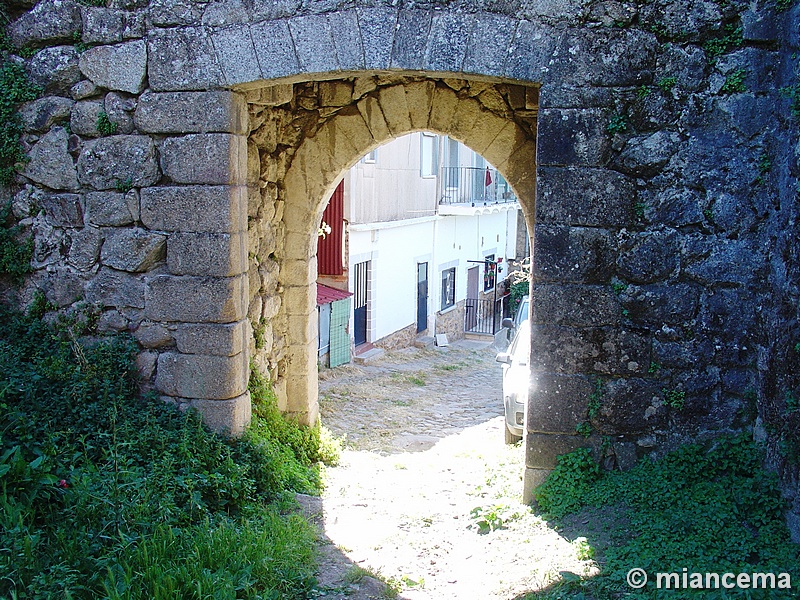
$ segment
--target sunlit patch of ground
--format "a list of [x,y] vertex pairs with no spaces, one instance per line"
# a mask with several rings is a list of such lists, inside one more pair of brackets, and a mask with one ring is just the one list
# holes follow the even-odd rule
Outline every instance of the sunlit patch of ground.
[[[495,350],[456,346],[448,352],[404,353],[401,361],[389,356],[376,366],[352,368],[321,383],[323,422],[337,434],[348,434],[349,447],[344,451],[340,467],[326,469],[323,502],[325,534],[352,562],[394,584],[406,599],[511,599],[523,592],[540,589],[559,579],[561,570],[588,576],[597,570],[578,544],[566,540],[521,503],[524,449],[519,445],[507,446],[503,442],[500,367],[494,361]],[[408,380],[408,372],[424,379],[423,385]]]

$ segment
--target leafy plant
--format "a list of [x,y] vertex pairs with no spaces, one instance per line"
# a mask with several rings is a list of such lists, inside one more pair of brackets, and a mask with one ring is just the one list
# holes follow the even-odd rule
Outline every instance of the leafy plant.
[[41,88],[31,85],[22,66],[10,60],[6,59],[0,67],[0,185],[8,185],[13,181],[16,170],[16,165],[25,161],[27,157],[20,144],[20,136],[22,131],[19,116],[17,112],[19,105],[23,102],[34,100],[41,92]]
[[519,518],[519,514],[508,506],[503,504],[494,504],[494,505],[474,507],[469,514],[472,519],[480,534],[486,534],[499,529],[503,528],[506,523]]
[[614,281],[611,285],[614,292],[618,295],[624,292],[629,287],[628,284],[618,281]]
[[[590,578],[567,577],[551,590],[526,595],[525,599],[581,597],[602,598],[633,597],[653,600],[663,597],[663,591],[649,585],[633,594],[625,582],[626,573],[634,565],[648,572],[680,572],[685,567],[697,572],[789,572],[793,578],[800,575],[800,556],[791,541],[783,519],[785,504],[778,488],[777,475],[763,471],[763,451],[746,435],[720,437],[704,445],[694,444],[683,447],[658,460],[646,458],[630,471],[600,472],[586,448],[561,457],[558,465],[536,493],[538,504],[557,524],[568,513],[597,514],[599,508],[615,516],[617,525],[599,549],[592,541],[592,535],[587,532],[585,545],[579,538],[574,543],[576,549],[589,547],[600,553],[601,573]],[[791,598],[795,592],[776,592],[762,597]],[[701,597],[675,591],[675,598]],[[709,591],[709,598],[723,598]]]
[[606,131],[612,135],[626,131],[628,128],[627,116],[620,114],[616,114],[611,117],[607,126]]
[[11,202],[0,208],[0,274],[10,275],[14,281],[19,282],[24,275],[32,271],[31,263],[34,247],[33,235],[24,235],[22,228],[18,224],[9,225],[11,218]]
[[677,410],[682,410],[685,406],[686,395],[685,391],[677,390],[671,390],[663,389],[662,391],[665,396],[665,401],[666,405]]
[[720,94],[727,94],[740,93],[746,91],[746,87],[744,82],[748,72],[744,69],[740,68],[734,70],[727,75],[724,83],[720,89]]
[[591,424],[587,421],[583,421],[576,425],[575,430],[576,432],[586,438],[590,437],[592,432],[592,428]]
[[96,126],[99,132],[103,135],[112,135],[116,133],[118,128],[118,124],[110,121],[109,117],[107,113],[103,111],[101,111],[98,116]]
[[92,329],[92,320],[76,316],[44,322],[40,317],[51,308],[41,296],[25,316],[0,306],[0,500],[0,597],[45,598],[57,597],[134,599],[195,597],[280,598],[305,597],[313,584],[313,531],[300,516],[285,516],[287,492],[319,490],[316,461],[322,453],[320,428],[302,428],[280,416],[266,381],[255,377],[250,385],[256,408],[253,425],[241,440],[224,439],[208,431],[195,411],[182,412],[156,398],[140,398],[136,396],[135,345],[128,337],[83,337]]
[[123,193],[129,192],[133,187],[133,181],[132,177],[129,177],[124,180],[117,180],[114,187],[116,191]]
[[662,89],[663,91],[667,92],[671,90],[675,86],[677,82],[677,78],[673,76],[668,77],[664,77],[660,79],[657,83],[658,87]]
[[743,42],[743,31],[742,27],[737,27],[733,24],[727,24],[722,31],[718,32],[717,36],[709,39],[704,43],[703,47],[707,54],[710,63],[714,63],[719,56],[741,46]]

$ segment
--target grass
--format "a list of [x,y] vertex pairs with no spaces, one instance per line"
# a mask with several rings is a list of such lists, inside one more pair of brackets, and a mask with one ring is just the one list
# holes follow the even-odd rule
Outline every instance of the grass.
[[302,428],[280,416],[268,383],[254,374],[250,388],[254,403],[254,423],[241,440],[230,440],[209,432],[194,411],[183,413],[162,401],[137,397],[134,364],[135,346],[127,337],[100,337],[92,329],[92,311],[56,319],[51,326],[43,318],[49,307],[40,297],[26,316],[0,307],[0,574],[0,598],[106,598],[132,600],[142,598],[305,598],[314,585],[314,533],[309,524],[294,512],[293,492],[319,492],[318,460],[336,457],[320,428]]
[[[758,446],[746,436],[726,436],[704,446],[699,444],[686,446],[658,460],[645,459],[629,472],[602,472],[586,448],[561,457],[558,465],[536,494],[539,506],[555,526],[562,527],[568,522],[583,524],[571,527],[587,539],[576,538],[576,545],[583,556],[596,555],[601,573],[594,577],[565,579],[542,591],[525,595],[524,599],[589,598],[607,600],[618,598],[646,599],[663,597],[652,581],[643,589],[635,590],[626,585],[626,573],[635,566],[650,574],[688,571],[706,573],[790,573],[795,580],[800,576],[800,555],[797,545],[791,543],[783,518],[785,503],[778,489],[776,476],[761,469],[763,455]],[[726,597],[771,598],[793,598],[795,593],[778,590],[750,590],[746,596],[724,595],[725,590],[673,590],[668,593],[670,598],[722,598]],[[615,526],[608,539],[594,541],[590,521],[600,510],[616,514]]]

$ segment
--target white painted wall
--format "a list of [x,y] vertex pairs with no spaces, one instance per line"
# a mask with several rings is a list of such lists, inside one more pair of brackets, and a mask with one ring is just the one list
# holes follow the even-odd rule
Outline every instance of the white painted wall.
[[[359,162],[347,174],[345,180],[345,212],[348,222],[350,274],[354,272],[354,264],[371,260],[371,275],[368,304],[367,340],[373,342],[415,323],[417,318],[417,263],[427,262],[429,287],[428,314],[428,330],[434,330],[436,312],[441,310],[442,271],[456,267],[456,303],[467,296],[467,270],[477,264],[479,268],[479,290],[483,291],[483,264],[468,261],[482,261],[488,254],[503,258],[499,282],[507,275],[507,257],[514,257],[518,206],[511,204],[484,207],[458,206],[437,206],[436,178],[420,178],[420,133],[397,139],[378,149],[376,163]],[[485,165],[470,149],[460,146],[459,161],[466,166]],[[354,282],[352,276],[348,288],[353,292]]]
[[[417,322],[417,262],[429,262],[432,253],[435,218],[429,217],[414,220],[372,224],[366,226],[350,225],[350,257],[351,273],[354,264],[368,260],[372,261],[369,301],[367,341],[373,342]],[[351,279],[349,291],[353,291],[353,283]]]

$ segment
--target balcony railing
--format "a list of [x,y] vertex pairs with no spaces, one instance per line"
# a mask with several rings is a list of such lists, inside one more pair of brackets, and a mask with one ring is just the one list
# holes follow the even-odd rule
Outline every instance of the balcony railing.
[[508,183],[494,168],[464,167],[458,167],[442,167],[440,175],[442,184],[441,191],[440,204],[464,204],[473,206],[512,203],[517,201],[516,197]]

